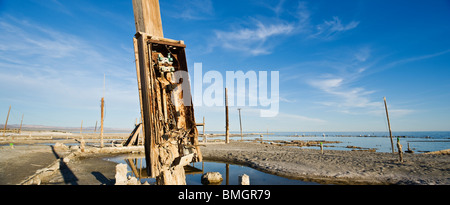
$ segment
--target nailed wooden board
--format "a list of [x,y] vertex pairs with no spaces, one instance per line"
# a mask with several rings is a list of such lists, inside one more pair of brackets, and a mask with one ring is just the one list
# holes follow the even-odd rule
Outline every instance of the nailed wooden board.
[[159,4],[159,0],[132,0],[134,12],[136,29],[136,32],[141,32],[150,34],[152,36],[160,37],[164,37],[163,32],[161,17]]

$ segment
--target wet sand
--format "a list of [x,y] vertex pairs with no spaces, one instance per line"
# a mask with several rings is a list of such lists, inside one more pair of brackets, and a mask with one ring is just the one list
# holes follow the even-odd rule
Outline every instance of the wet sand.
[[205,159],[212,160],[236,163],[246,165],[264,172],[286,177],[308,181],[312,181],[327,184],[371,184],[432,185],[450,185],[450,155],[403,154],[405,162],[401,163],[398,160],[398,154],[355,151],[325,151],[322,156],[320,150],[304,149],[266,144],[247,142],[232,142],[229,144],[207,144],[201,147],[201,149]]

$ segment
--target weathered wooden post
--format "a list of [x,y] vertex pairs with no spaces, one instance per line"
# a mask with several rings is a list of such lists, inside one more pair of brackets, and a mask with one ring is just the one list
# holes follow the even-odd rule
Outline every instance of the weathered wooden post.
[[195,121],[192,101],[190,97],[190,89],[185,50],[186,46],[183,41],[179,41],[163,38],[162,25],[159,4],[159,0],[133,0],[133,5],[136,28],[136,33],[133,39],[136,62],[136,69],[142,121],[143,127],[144,143],[147,166],[147,173],[149,177],[156,178],[157,184],[186,184],[183,166],[187,163],[193,161],[202,161],[202,156],[198,144],[198,132]]
[[18,133],[21,134],[21,130],[23,122],[24,114],[22,116],[21,122]]
[[9,107],[9,108],[6,120],[4,128],[4,131],[3,136],[5,136],[6,132],[7,125],[8,121],[11,108],[11,104]]
[[102,97],[101,100],[101,120],[100,135],[100,141],[101,139],[100,144],[101,144],[100,147],[103,148],[104,146],[103,136],[104,126],[104,97]]
[[226,87],[225,89],[225,107],[226,123],[226,134],[225,143],[229,144],[229,120],[228,103],[228,96],[227,91],[228,91]]
[[202,126],[203,130],[203,139],[205,143],[207,141],[205,132],[205,128],[206,124],[205,125],[206,121],[205,123],[205,117],[203,117],[203,128]]
[[85,142],[84,138],[81,138],[80,143],[80,148],[81,152],[84,152],[85,150]]
[[400,143],[399,137],[397,137],[397,145],[399,156],[399,161],[402,162],[403,162],[403,159],[402,146]]
[[388,125],[390,137],[391,145],[392,153],[395,153],[394,150],[393,138],[392,135],[390,123],[388,111],[386,100],[386,97],[384,97],[384,101],[386,113]]
[[238,108],[239,114],[240,127],[241,141],[243,141],[242,125],[241,116],[241,108]]
[[320,146],[321,154],[324,154],[323,145],[322,141],[321,143],[320,141]]

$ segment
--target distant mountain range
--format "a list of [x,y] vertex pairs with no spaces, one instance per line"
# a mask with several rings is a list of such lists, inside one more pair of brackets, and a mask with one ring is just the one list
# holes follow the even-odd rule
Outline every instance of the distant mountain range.
[[[29,131],[41,131],[48,130],[53,131],[51,130],[63,131],[78,132],[80,131],[80,127],[63,127],[57,126],[37,125],[31,125],[26,124],[22,125],[22,130]],[[130,132],[130,134],[133,130],[133,128],[126,129],[124,128],[116,128],[104,127],[104,132]],[[8,124],[7,129],[17,129],[21,126],[18,124]],[[81,131],[91,132],[95,130],[95,127],[91,126],[92,127],[85,127],[81,128],[84,129]],[[4,124],[0,124],[0,130],[3,130],[4,126]],[[97,126],[97,132],[99,132],[101,126]]]

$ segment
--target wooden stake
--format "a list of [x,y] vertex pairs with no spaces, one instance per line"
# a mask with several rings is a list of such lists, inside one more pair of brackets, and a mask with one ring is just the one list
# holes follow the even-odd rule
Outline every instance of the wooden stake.
[[207,141],[205,133],[205,117],[203,117],[203,141],[206,142]]
[[5,136],[6,132],[7,125],[8,121],[11,108],[11,104],[9,107],[9,109],[6,120],[4,128],[4,131],[3,136]]
[[97,125],[98,121],[96,121],[94,132],[95,133],[96,133]]
[[403,159],[402,146],[400,143],[400,141],[398,137],[397,138],[397,145],[399,156],[399,161],[402,162],[403,162]]
[[226,185],[229,185],[229,165],[227,162],[226,167]]
[[320,144],[321,154],[324,154],[323,145],[323,143],[321,141]]
[[104,146],[103,138],[104,124],[104,99],[102,96],[101,101],[101,123],[100,134],[101,144],[101,148],[105,147]]
[[241,108],[238,108],[239,114],[240,128],[241,138],[241,142],[243,139],[242,127],[241,114]]
[[83,119],[81,122],[80,133],[81,137],[82,135],[82,131]]
[[24,114],[22,116],[21,122],[18,133],[21,134],[21,130],[23,122]]
[[391,129],[389,117],[387,105],[386,101],[386,97],[384,97],[384,101],[386,113],[388,125],[390,137],[391,145],[392,153],[394,153],[394,147],[392,134]]
[[225,140],[228,145],[229,142],[229,120],[228,103],[228,98],[227,91],[228,91],[226,87],[225,90],[225,106],[226,122],[226,140]]

